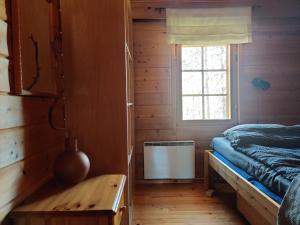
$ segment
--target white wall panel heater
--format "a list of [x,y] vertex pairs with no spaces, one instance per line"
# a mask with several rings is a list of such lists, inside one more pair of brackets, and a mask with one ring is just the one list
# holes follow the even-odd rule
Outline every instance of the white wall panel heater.
[[191,179],[195,178],[195,145],[194,141],[163,141],[161,142],[144,142],[144,179]]

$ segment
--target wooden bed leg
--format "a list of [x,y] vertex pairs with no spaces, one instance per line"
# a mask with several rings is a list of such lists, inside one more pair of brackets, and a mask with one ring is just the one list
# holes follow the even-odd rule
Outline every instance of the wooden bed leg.
[[208,190],[207,190],[205,194],[206,194],[207,197],[213,198],[215,193],[215,190],[214,189],[210,189]]
[[204,155],[204,185],[206,190],[206,194],[210,197],[212,197],[214,193],[213,184],[212,168],[210,168],[209,163],[209,152],[212,152],[209,150],[205,150]]

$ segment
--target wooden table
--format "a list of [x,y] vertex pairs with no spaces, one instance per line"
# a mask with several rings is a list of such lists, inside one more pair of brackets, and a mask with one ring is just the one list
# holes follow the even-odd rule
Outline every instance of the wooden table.
[[105,175],[90,179],[71,187],[67,187],[52,183],[47,185],[28,199],[26,202],[19,207],[13,210],[10,214],[16,225],[71,225],[120,225],[122,220],[122,215],[125,209],[126,209],[124,199],[124,189],[126,178],[124,175]]

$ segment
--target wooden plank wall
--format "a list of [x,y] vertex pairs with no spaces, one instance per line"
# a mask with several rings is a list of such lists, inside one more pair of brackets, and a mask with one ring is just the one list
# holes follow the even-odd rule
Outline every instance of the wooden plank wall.
[[[205,1],[184,1],[184,6],[207,6],[250,4],[254,6],[253,13],[253,43],[239,46],[239,77],[238,81],[239,111],[239,123],[245,123],[300,123],[300,65],[298,61],[300,56],[300,1],[290,0],[284,2],[260,1],[215,1],[210,5]],[[202,125],[191,125],[183,126],[176,123],[175,75],[171,72],[171,47],[166,44],[165,9],[157,9],[153,7],[180,7],[180,3],[176,1],[172,2],[167,0],[156,1],[134,0],[133,5],[133,13],[135,18],[141,20],[134,22],[135,88],[136,132],[136,174],[137,180],[143,180],[143,142],[157,140],[184,140],[191,139],[196,141],[196,177],[203,178],[203,150],[209,148],[210,139],[234,124]],[[252,79],[257,77],[267,80],[272,84],[271,90],[264,92],[257,92],[251,85]]]
[[[9,53],[9,47],[11,40],[8,33],[8,28],[10,25],[10,21],[7,17],[7,10],[6,6],[10,1],[0,0],[0,194],[0,225],[3,219],[11,209],[48,180],[52,175],[52,164],[53,160],[59,152],[63,150],[64,138],[62,134],[54,131],[48,126],[47,117],[48,109],[51,103],[51,99],[46,99],[35,97],[24,97],[9,95],[10,89],[9,76],[12,71],[9,71],[9,66],[13,61],[13,57]],[[57,112],[56,118],[61,118],[62,112]]]
[[[292,124],[300,122],[300,66],[299,62],[300,52],[300,2],[295,0],[290,0],[283,2],[276,2],[264,0],[259,3],[260,7],[253,10],[253,43],[241,46],[239,55],[240,59],[240,119],[242,123],[259,122],[263,122],[267,123],[271,122]],[[251,85],[251,80],[256,77],[260,77],[272,83],[271,89],[265,92],[259,92],[254,90]]]

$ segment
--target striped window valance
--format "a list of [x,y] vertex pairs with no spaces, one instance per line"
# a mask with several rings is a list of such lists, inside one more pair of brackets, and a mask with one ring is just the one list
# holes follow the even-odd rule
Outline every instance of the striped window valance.
[[251,7],[236,7],[232,8],[213,8],[181,9],[167,9],[167,33],[168,43],[172,44],[193,45],[200,45],[204,46],[211,45],[238,44],[252,42],[252,32],[251,11]]

